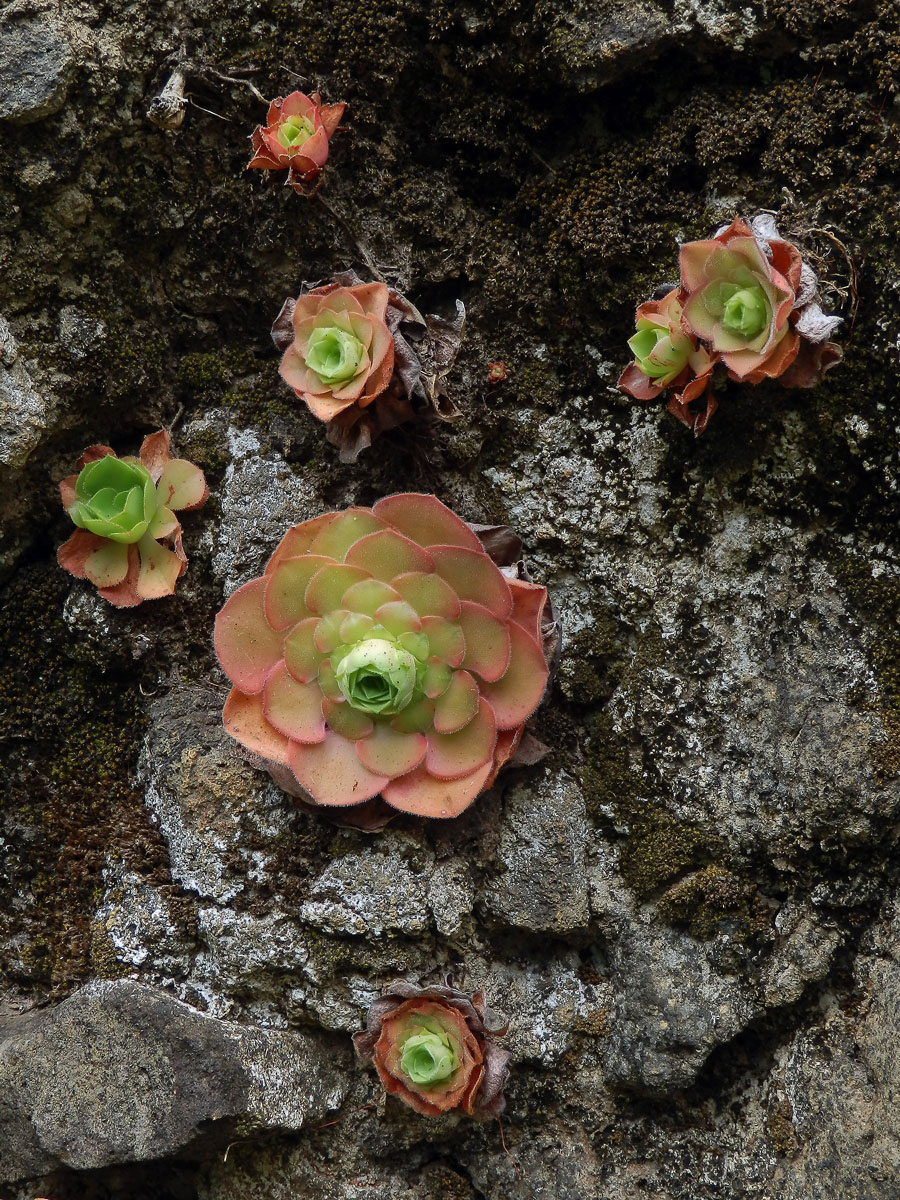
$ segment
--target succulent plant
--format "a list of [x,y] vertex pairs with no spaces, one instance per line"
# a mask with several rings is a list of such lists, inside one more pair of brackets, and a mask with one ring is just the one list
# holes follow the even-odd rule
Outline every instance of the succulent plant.
[[350,463],[382,432],[424,413],[449,421],[459,413],[449,401],[442,385],[459,349],[466,310],[458,301],[455,322],[421,314],[403,295],[382,283],[363,283],[354,272],[341,272],[331,281],[310,286],[297,298],[287,298],[271,330],[274,343],[283,354],[279,373],[319,420],[327,423],[327,439],[339,447],[341,459]]
[[215,644],[221,666],[234,685],[223,711],[226,730],[290,793],[317,806],[353,807],[380,795],[390,808],[429,817],[456,817],[487,787],[516,751],[526,721],[540,703],[549,674],[543,646],[546,589],[499,570],[474,531],[432,495],[399,494],[367,507],[329,513],[289,529],[261,576],[243,585],[227,601],[216,619]]
[[469,996],[451,987],[440,986],[419,988],[402,979],[391,983],[369,1009],[366,1030],[354,1035],[354,1045],[361,1060],[374,1065],[385,1090],[425,1116],[436,1116],[454,1109],[482,1117],[499,1116],[505,1105],[503,1091],[508,1075],[508,1053],[494,1042],[505,1034],[508,1023],[486,1005],[483,991]]
[[[794,244],[781,237],[771,214],[759,214],[748,224],[737,218],[708,240],[688,243],[681,247],[681,283],[662,296],[637,307],[637,331],[628,344],[635,356],[618,381],[619,388],[636,400],[653,400],[671,388],[667,409],[697,434],[703,433],[718,405],[712,390],[712,371],[721,358],[732,380],[754,384],[777,377],[785,387],[812,387],[843,357],[840,347],[828,340],[842,318],[822,312],[816,275]],[[694,400],[702,403],[698,410],[690,408]]]
[[146,600],[172,594],[187,562],[182,546],[181,526],[173,512],[198,508],[207,500],[208,490],[202,471],[187,460],[170,458],[168,434],[164,429],[145,438],[138,457],[119,457],[106,445],[90,446],[78,461],[79,473],[60,482],[61,501],[78,530],[58,550],[58,564],[78,578],[88,578],[108,601],[119,607],[132,607]]
[[286,184],[302,194],[309,194],[306,186],[319,178],[328,159],[330,139],[337,130],[346,107],[344,103],[323,106],[319,92],[308,96],[298,90],[285,97],[275,99],[269,106],[266,125],[257,127],[251,135],[253,155],[247,169],[288,170]]
[[[667,388],[674,392],[668,403],[669,411],[698,433],[703,431],[716,406],[711,390],[711,377],[719,355],[709,353],[693,334],[684,330],[682,309],[678,288],[672,288],[659,300],[648,301],[638,306],[635,319],[637,331],[628,343],[636,359],[622,372],[617,385],[634,399],[645,401],[658,399]],[[690,411],[689,404],[702,397],[706,400],[701,414]]]

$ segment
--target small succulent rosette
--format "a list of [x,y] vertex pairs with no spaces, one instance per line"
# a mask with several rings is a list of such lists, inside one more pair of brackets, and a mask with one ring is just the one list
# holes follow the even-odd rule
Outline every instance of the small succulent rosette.
[[713,368],[721,361],[733,381],[754,384],[777,377],[784,387],[813,387],[842,357],[842,350],[829,338],[843,318],[823,313],[816,275],[794,244],[782,238],[770,214],[760,214],[748,224],[738,218],[718,231],[712,239],[687,243],[681,247],[681,284],[637,308],[637,331],[628,344],[635,357],[619,378],[619,388],[636,400],[653,400],[669,392],[668,409],[698,435],[704,431],[717,406],[712,390]]
[[[225,729],[284,790],[326,814],[342,812],[343,822],[375,830],[399,811],[427,817],[452,818],[464,811],[518,753],[527,721],[543,698],[558,640],[545,589],[524,579],[515,567],[500,570],[475,532],[432,495],[401,494],[382,499],[372,507],[329,513],[290,529],[267,564],[264,575],[243,585],[228,599],[215,621],[215,647],[221,666],[234,686],[224,708]],[[527,741],[522,755],[534,753]]]
[[88,578],[108,601],[117,607],[133,607],[146,600],[171,595],[188,562],[182,546],[182,529],[174,511],[200,508],[209,495],[203,471],[186,460],[170,458],[168,432],[162,430],[145,438],[138,457],[118,457],[108,445],[91,445],[78,461],[79,474],[67,477],[59,484],[63,504],[77,531],[58,549],[58,564],[77,578]]
[[346,107],[344,103],[323,105],[318,91],[309,96],[298,90],[283,98],[276,98],[269,106],[266,124],[255,129],[251,135],[253,155],[247,169],[287,170],[286,184],[301,194],[310,195],[309,185],[318,181],[328,159],[330,140],[338,128]]
[[317,418],[325,423],[328,440],[338,448],[343,462],[354,462],[380,433],[420,416],[450,421],[460,414],[447,395],[444,382],[458,352],[464,328],[465,308],[459,300],[454,321],[421,314],[402,294],[382,283],[363,283],[353,271],[339,273],[333,280],[308,287],[298,298],[287,298],[272,328],[273,343],[283,354],[279,370],[284,380]]
[[369,1009],[366,1030],[353,1036],[357,1053],[364,1063],[373,1063],[385,1090],[424,1116],[438,1116],[452,1110],[483,1118],[500,1116],[505,1106],[504,1089],[508,1076],[509,1053],[495,1042],[507,1032],[507,1021],[487,1006],[483,991],[470,996],[449,986],[418,987],[402,979],[391,982]]

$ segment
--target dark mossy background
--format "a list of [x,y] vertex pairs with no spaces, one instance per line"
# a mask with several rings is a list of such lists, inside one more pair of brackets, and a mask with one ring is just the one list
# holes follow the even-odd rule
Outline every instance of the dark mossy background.
[[[512,499],[488,472],[537,455],[525,488],[542,487],[542,430],[570,422],[566,450],[598,464],[610,490],[589,498],[598,508],[629,504],[614,492],[620,441],[634,429],[634,407],[613,389],[637,302],[677,273],[678,242],[704,236],[734,215],[770,210],[819,271],[829,309],[843,313],[846,360],[812,393],[723,385],[718,414],[701,440],[649,407],[640,415],[666,442],[655,480],[672,557],[704,554],[726,501],[805,532],[805,553],[829,564],[871,670],[849,702],[881,720],[885,734],[871,749],[879,784],[889,788],[900,770],[900,585],[881,565],[900,552],[897,362],[900,289],[900,2],[889,0],[727,3],[488,0],[470,6],[423,0],[65,4],[79,66],[62,111],[33,125],[0,124],[0,302],[37,390],[53,398],[53,414],[28,460],[5,469],[0,550],[0,978],[12,1003],[57,1001],[83,981],[118,971],[92,924],[106,861],[120,861],[163,892],[187,940],[196,935],[193,912],[170,873],[165,840],[150,821],[134,774],[159,680],[212,678],[209,629],[223,595],[199,536],[220,514],[216,493],[232,458],[221,425],[195,419],[220,409],[337,504],[407,489],[465,498],[469,520],[505,520]],[[825,886],[844,942],[827,985],[854,1004],[853,948],[894,885],[894,801],[874,813],[863,840],[843,839],[841,814],[788,826],[780,843],[730,841],[711,819],[686,815],[656,769],[656,745],[606,710],[637,673],[666,668],[651,599],[624,613],[597,598],[590,627],[568,641],[569,681],[539,717],[537,731],[554,745],[553,768],[576,768],[593,826],[618,849],[624,882],[665,921],[703,941],[727,933],[722,959],[739,972],[773,944],[772,913],[784,900]],[[268,329],[285,296],[348,265],[367,275],[366,259],[423,309],[450,315],[457,297],[469,308],[468,334],[449,384],[464,416],[453,427],[401,429],[383,438],[353,466],[341,465],[319,428],[280,382]],[[190,569],[175,599],[108,616],[106,627],[78,617],[76,598],[87,590],[58,571],[54,550],[69,533],[55,487],[88,443],[107,442],[126,454],[159,425],[172,426],[176,449],[205,468],[213,491],[208,507],[184,522]],[[681,1122],[665,1189],[609,1192],[611,1196],[688,1196],[690,1127],[728,1093],[747,1063],[759,1066],[819,1002],[808,995],[796,1009],[769,1018],[714,1054],[677,1115],[627,1099],[620,1124],[604,1130],[621,1161],[640,1162],[645,1133],[659,1155],[667,1122]],[[248,78],[268,97],[301,87],[347,103],[346,129],[335,137],[320,202],[301,199],[267,172],[244,173],[249,131],[265,114],[249,90],[219,75]],[[57,1179],[55,1196],[197,1196],[193,1167],[152,1174]],[[577,577],[600,544],[524,529],[529,549],[560,578]],[[163,133],[144,113],[176,63],[187,60],[189,106],[181,130]],[[448,1149],[448,1183],[435,1176],[409,1196],[483,1196]],[[60,314],[71,305],[103,332],[77,355],[60,335]],[[772,1101],[768,1134],[782,1167],[797,1150],[787,1105]],[[576,1117],[538,1069],[533,1092],[565,1129]],[[682,647],[702,674],[705,636],[685,610]],[[330,832],[299,835],[291,853],[326,862]],[[489,362],[506,363],[506,381],[489,385]]]

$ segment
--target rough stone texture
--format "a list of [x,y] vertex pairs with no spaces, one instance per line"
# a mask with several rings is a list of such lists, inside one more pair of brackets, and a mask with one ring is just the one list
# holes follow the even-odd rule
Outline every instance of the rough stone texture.
[[213,1020],[155,989],[123,980],[89,985],[52,1010],[5,1018],[0,1023],[0,1075],[3,1097],[0,1109],[0,1170],[7,1179],[63,1166],[84,1170],[126,1162],[152,1159],[181,1151],[218,1121],[233,1129],[237,1119],[275,1129],[298,1130],[340,1105],[344,1091],[335,1055],[308,1035],[260,1030]]
[[58,112],[64,104],[75,66],[72,49],[58,24],[43,17],[19,17],[12,15],[0,22],[0,119],[23,124],[34,122]]
[[[208,1040],[190,1080],[244,1079],[242,1040],[300,1038],[344,1098],[335,1124],[298,1131],[294,1064],[268,1076],[265,1103],[243,1100],[194,1139],[202,1103],[161,1154],[189,1145],[190,1156],[86,1173],[84,1160],[39,1179],[57,1153],[5,1139],[0,1191],[7,1200],[472,1197],[656,1200],[894,1200],[900,1158],[896,827],[900,803],[900,444],[896,376],[900,265],[897,0],[488,1],[463,7],[438,0],[249,4],[15,0],[0,26],[60,54],[0,57],[0,103],[19,105],[0,125],[0,503],[0,1018],[57,1029],[85,985],[147,988]],[[225,595],[259,572],[289,523],[405,488],[435,492],[469,520],[516,524],[533,574],[551,587],[566,629],[561,671],[534,731],[554,752],[542,765],[506,775],[459,820],[427,826],[403,817],[374,837],[317,821],[239,756],[220,726],[226,684],[210,649],[211,622]],[[657,407],[631,404],[615,388],[636,303],[677,271],[677,243],[763,209],[771,210],[826,281],[826,307],[845,316],[846,362],[810,394],[724,384],[711,428],[697,441]],[[464,416],[451,427],[396,430],[347,467],[279,379],[268,329],[285,296],[348,266],[371,278],[373,266],[425,311],[469,310],[466,341],[449,381]],[[131,452],[161,424],[209,476],[211,501],[183,522],[190,565],[173,599],[118,612],[55,568],[55,548],[69,533],[55,485],[93,441]],[[400,975],[482,989],[511,1019],[506,1155],[496,1125],[422,1120],[379,1097],[373,1076],[351,1064],[348,1041],[383,982]],[[318,200],[306,202],[264,173],[245,174],[246,135],[265,110],[245,85],[282,95],[303,80],[349,105]],[[58,1054],[70,1093],[40,1080],[45,1129],[64,1129],[71,1095],[89,1094],[88,1042],[76,1036]],[[185,56],[192,102],[178,132],[160,132],[143,114]],[[115,1133],[126,1159],[139,1127],[127,1120]],[[487,364],[500,360],[507,379],[491,386]]]

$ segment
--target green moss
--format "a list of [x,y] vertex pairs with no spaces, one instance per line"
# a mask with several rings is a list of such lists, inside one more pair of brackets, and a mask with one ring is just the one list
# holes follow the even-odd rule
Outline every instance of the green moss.
[[24,935],[29,941],[21,960],[0,956],[0,977],[63,991],[91,973],[92,916],[98,901],[98,883],[108,853],[119,849],[129,866],[165,873],[166,856],[160,837],[151,827],[133,774],[144,723],[142,702],[134,674],[110,666],[94,645],[82,644],[62,620],[62,607],[69,584],[55,563],[26,568],[0,596],[0,789],[4,796],[5,836],[10,847],[5,878],[0,883],[0,933]]
[[685,926],[696,938],[709,938],[719,931],[737,926],[746,934],[756,927],[765,928],[770,923],[769,911],[758,903],[756,884],[718,865],[710,864],[674,884],[656,901],[661,918],[672,924]]

